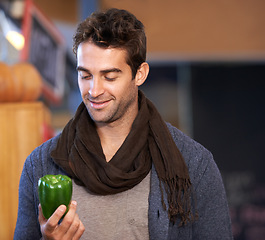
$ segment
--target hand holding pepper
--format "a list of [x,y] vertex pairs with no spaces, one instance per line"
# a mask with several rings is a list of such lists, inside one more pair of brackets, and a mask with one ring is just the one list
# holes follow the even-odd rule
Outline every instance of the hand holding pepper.
[[48,220],[44,217],[42,212],[41,205],[39,205],[39,221],[43,238],[44,239],[71,239],[75,240],[76,239],[80,239],[80,238],[85,230],[83,223],[80,220],[76,212],[76,209],[77,205],[76,201],[72,201],[69,207],[69,210],[65,216],[60,224],[59,223],[60,220],[63,216],[66,210],[66,206],[64,205],[59,206],[56,210]]
[[[39,198],[41,203],[39,206],[39,221],[43,238],[46,239],[79,239],[83,233],[85,229],[76,212],[76,208],[77,204],[75,200],[70,203],[72,195],[72,180],[68,176],[62,175],[46,175],[39,179],[38,184],[38,188]],[[59,220],[63,219],[61,223],[59,225]]]

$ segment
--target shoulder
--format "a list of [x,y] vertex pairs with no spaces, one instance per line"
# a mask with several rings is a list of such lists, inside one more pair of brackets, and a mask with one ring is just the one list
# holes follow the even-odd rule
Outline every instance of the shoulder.
[[177,146],[182,154],[188,158],[189,159],[185,159],[187,164],[189,164],[188,160],[193,156],[195,155],[197,156],[201,156],[202,154],[211,156],[211,154],[209,150],[204,147],[204,146],[197,142],[193,139],[185,134],[175,127],[170,124],[171,123],[166,123],[169,130]]
[[59,166],[55,164],[50,155],[52,150],[55,148],[59,138],[60,134],[56,136],[45,142],[33,150],[32,152],[27,158],[24,165],[24,171],[28,172],[30,174],[29,175],[33,176],[40,177],[47,174],[58,174],[62,171],[59,167]]
[[191,138],[169,123],[167,123],[167,126],[172,136],[174,141],[179,149],[187,165],[191,179],[194,183],[199,182],[201,178],[205,171],[210,169],[215,172],[219,171],[214,160],[211,152],[202,145]]
[[60,134],[58,134],[58,135],[48,140],[36,148],[35,148],[31,154],[32,155],[38,154],[49,155],[54,148],[55,148],[57,143],[60,136]]

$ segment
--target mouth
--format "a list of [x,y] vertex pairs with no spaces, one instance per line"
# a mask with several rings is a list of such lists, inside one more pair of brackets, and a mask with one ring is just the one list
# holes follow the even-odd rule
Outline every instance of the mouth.
[[105,108],[110,102],[112,100],[102,101],[96,101],[90,100],[88,99],[92,108],[97,109],[97,110]]

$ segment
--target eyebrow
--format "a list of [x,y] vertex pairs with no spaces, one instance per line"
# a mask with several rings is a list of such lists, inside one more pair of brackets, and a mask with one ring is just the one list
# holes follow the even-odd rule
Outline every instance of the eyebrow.
[[75,68],[77,69],[75,70],[80,71],[84,71],[89,73],[90,71],[87,69],[81,66],[79,66]]
[[[112,72],[116,72],[118,73],[122,72],[122,70],[118,68],[109,68],[111,69],[106,69],[99,71],[104,74]],[[79,66],[75,69],[78,71],[83,71],[89,73],[91,72],[87,69],[81,66]]]

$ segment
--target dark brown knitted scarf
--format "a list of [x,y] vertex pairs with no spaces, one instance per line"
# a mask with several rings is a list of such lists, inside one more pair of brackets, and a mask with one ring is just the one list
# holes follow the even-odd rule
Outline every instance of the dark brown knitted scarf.
[[77,110],[75,115],[64,128],[60,137],[56,148],[51,155],[55,162],[65,170],[75,181],[79,185],[85,186],[90,192],[101,195],[113,194],[128,190],[132,188],[143,180],[149,172],[153,162],[159,178],[161,191],[161,197],[164,208],[166,208],[164,200],[162,184],[167,195],[168,205],[168,213],[171,221],[175,222],[176,218],[180,217],[182,225],[191,220],[192,215],[191,206],[191,184],[186,164],[171,135],[165,123],[153,104],[139,90],[139,111],[129,134],[120,148],[109,162],[106,161],[94,123],[90,117],[84,104],[82,102]]

